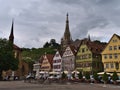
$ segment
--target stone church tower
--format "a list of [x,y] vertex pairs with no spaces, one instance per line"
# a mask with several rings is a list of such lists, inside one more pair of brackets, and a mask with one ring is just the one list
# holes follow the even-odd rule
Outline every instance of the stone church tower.
[[63,50],[69,45],[73,42],[70,32],[69,27],[69,23],[68,14],[67,12],[66,19],[66,23],[64,35],[61,40],[61,49]]
[[12,21],[11,31],[9,37],[9,43],[10,41],[13,45],[13,49],[15,58],[17,58],[18,61],[19,59],[18,70],[15,71],[9,70],[5,72],[4,70],[3,73],[3,78],[7,76],[12,77],[14,76],[13,80],[15,77],[18,77],[18,79],[22,79],[20,78],[28,74],[29,71],[28,64],[22,61],[22,49],[16,45],[14,43],[14,21]]

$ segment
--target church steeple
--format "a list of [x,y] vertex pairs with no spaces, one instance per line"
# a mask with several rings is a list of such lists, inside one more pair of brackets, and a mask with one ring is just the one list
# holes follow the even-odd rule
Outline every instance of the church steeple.
[[66,22],[64,35],[62,39],[61,40],[61,44],[62,48],[66,48],[67,46],[71,44],[72,40],[72,39],[69,28],[69,20],[68,16],[69,16],[67,12],[66,18]]
[[9,37],[9,41],[12,43],[14,43],[14,32],[13,34],[14,26],[14,20],[12,20],[11,32]]
[[90,35],[88,35],[88,41],[91,41]]
[[64,35],[64,39],[69,41],[72,40],[69,28],[69,21],[68,16],[69,16],[67,12],[66,19],[66,23]]

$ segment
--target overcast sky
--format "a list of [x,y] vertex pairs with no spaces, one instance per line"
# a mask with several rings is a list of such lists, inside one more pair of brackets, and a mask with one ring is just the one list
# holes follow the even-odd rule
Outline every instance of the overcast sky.
[[65,30],[65,24],[67,11],[69,14],[69,25],[73,40],[77,39],[81,39],[85,38],[89,35],[90,35],[92,40],[96,39],[107,43],[114,33],[120,35],[120,0],[0,0],[0,38],[9,38],[10,30],[11,30],[12,18],[14,18],[14,30],[15,44],[19,46],[20,47],[32,48],[33,47],[37,48],[42,47],[45,42],[50,41],[50,39],[56,39],[56,42],[60,43],[60,41],[63,36],[63,34]]

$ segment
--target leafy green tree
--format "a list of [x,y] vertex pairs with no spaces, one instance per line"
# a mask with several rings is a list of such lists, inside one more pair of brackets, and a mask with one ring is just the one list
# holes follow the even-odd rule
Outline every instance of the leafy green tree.
[[80,79],[84,78],[83,77],[82,72],[79,72],[78,77]]
[[29,72],[32,72],[33,70],[33,68],[34,60],[33,60],[29,57],[23,57],[22,59],[24,62],[28,64],[29,68]]
[[67,76],[63,71],[62,75],[62,79],[66,79],[67,77]]
[[99,78],[97,77],[99,76],[96,71],[93,75],[94,79],[98,81]]
[[87,80],[90,79],[90,74],[91,73],[87,72],[86,71],[85,76]]
[[50,47],[50,43],[46,42],[43,46],[43,48],[47,48]]
[[116,72],[114,72],[112,76],[112,80],[114,81],[118,80],[118,76]]
[[43,46],[43,48],[47,48],[51,47],[52,48],[59,49],[60,47],[60,46],[58,43],[57,44],[55,39],[51,39],[50,42],[46,42]]
[[104,83],[107,83],[108,79],[108,74],[107,76],[106,71],[103,75],[103,79]]
[[17,70],[18,68],[19,60],[18,60],[14,57],[13,44],[6,39],[0,39],[0,81],[2,78],[2,72],[4,71],[11,70],[9,69],[13,70]]

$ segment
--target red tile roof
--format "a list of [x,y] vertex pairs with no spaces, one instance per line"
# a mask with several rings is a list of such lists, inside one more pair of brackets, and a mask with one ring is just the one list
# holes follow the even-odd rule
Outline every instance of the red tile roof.
[[102,52],[106,45],[104,44],[99,44],[95,42],[87,42],[86,44],[91,52],[93,53],[100,54]]
[[21,50],[21,48],[14,44],[13,43],[13,48],[16,50]]

